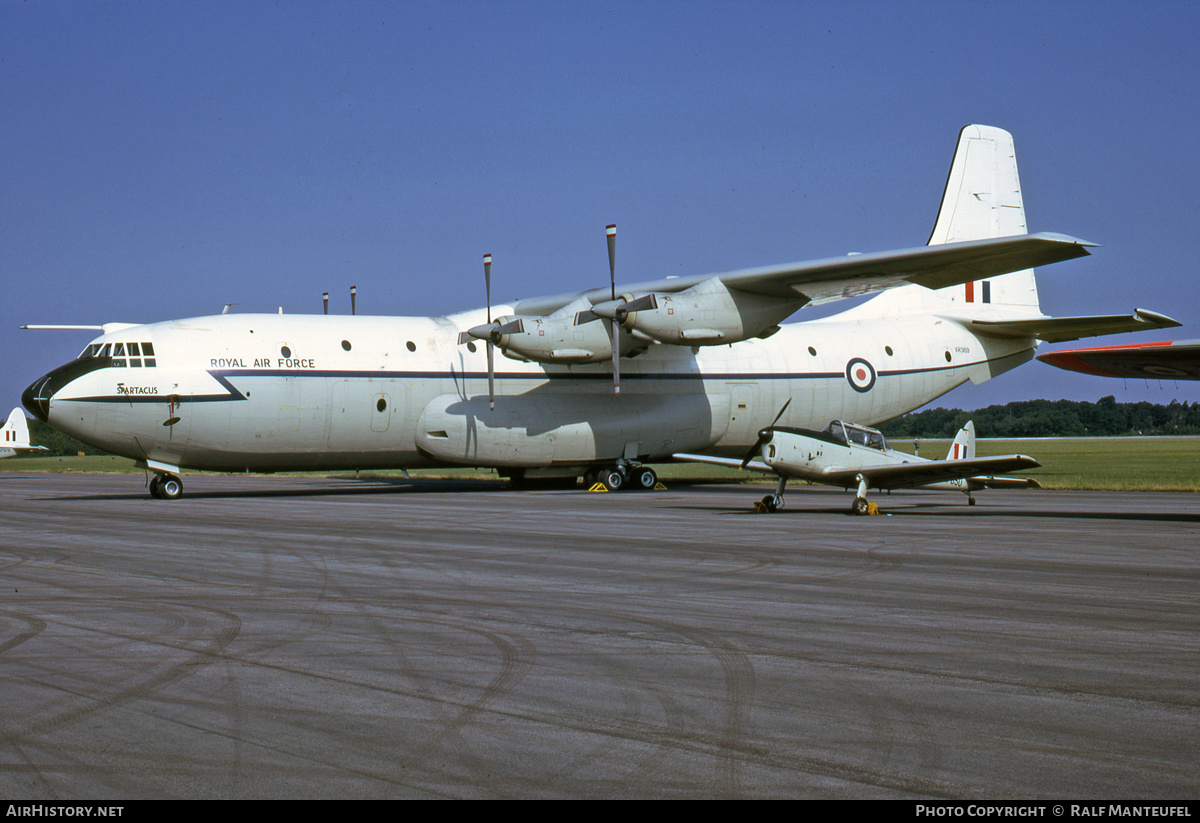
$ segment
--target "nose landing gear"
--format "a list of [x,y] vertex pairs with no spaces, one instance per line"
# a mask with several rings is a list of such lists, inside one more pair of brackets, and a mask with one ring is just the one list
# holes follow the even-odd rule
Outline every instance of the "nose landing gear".
[[170,500],[178,499],[183,493],[183,484],[181,478],[175,475],[166,473],[156,473],[149,482],[149,489],[151,496],[157,499]]

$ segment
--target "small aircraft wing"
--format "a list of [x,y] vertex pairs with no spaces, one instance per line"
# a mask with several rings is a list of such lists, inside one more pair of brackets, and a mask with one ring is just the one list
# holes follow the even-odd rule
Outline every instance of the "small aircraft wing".
[[[884,252],[852,255],[813,261],[652,281],[616,287],[617,293],[644,294],[654,292],[678,293],[715,277],[732,289],[763,295],[805,299],[806,303],[817,304],[856,297],[911,283],[935,289],[1085,256],[1096,244],[1057,233],[1037,233]],[[514,307],[517,314],[546,315],[581,297],[580,292],[518,301]],[[610,286],[581,293],[594,304],[611,299]]]
[[1050,343],[1076,340],[1080,338],[1175,327],[1182,324],[1169,317],[1145,309],[1135,309],[1134,315],[1118,315],[1063,317],[1059,318],[1049,317],[1026,320],[993,321],[979,320],[968,320],[965,324],[974,330],[992,335],[1011,337],[1035,337]]
[[1100,376],[1200,380],[1200,340],[1185,341],[1168,341],[1116,346],[1064,350],[1037,355],[1038,360],[1063,369]]
[[741,460],[734,458],[727,458],[712,456],[680,453],[672,454],[672,459],[682,461],[703,463],[737,469],[744,468],[766,473],[776,473],[771,467],[759,460],[751,460],[743,467]]
[[859,473],[867,478],[871,488],[887,490],[912,487],[958,479],[973,479],[980,475],[1001,474],[1009,472],[1037,468],[1042,465],[1032,457],[1016,454],[961,460],[944,460],[884,465],[854,469],[836,469],[823,473],[823,481],[832,485],[855,486]]

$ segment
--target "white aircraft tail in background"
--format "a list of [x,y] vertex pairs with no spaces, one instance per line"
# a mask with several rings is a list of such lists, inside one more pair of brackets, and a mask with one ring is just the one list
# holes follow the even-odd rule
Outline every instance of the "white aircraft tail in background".
[[0,436],[0,459],[16,455],[18,451],[39,450],[45,450],[45,446],[31,446],[28,420],[20,408],[14,408],[10,414]]
[[968,421],[957,433],[945,460],[973,460],[976,456],[975,433],[973,421]]

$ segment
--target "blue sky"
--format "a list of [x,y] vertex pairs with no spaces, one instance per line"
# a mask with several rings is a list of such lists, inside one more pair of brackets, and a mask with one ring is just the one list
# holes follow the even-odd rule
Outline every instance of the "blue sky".
[[[494,253],[493,288],[497,300],[594,287],[608,280],[603,225],[618,223],[618,279],[631,281],[921,245],[930,233],[959,128],[971,121],[1000,126],[1014,133],[1030,230],[1063,232],[1103,244],[1093,257],[1045,268],[1038,279],[1044,312],[1061,315],[1159,310],[1184,322],[1181,330],[1093,342],[1200,338],[1191,242],[1200,219],[1198,132],[1200,3],[1030,2],[450,2],[0,2],[0,283],[1,404],[16,405],[23,387],[81,350],[90,333],[17,331],[22,323],[146,322],[216,313],[228,302],[238,311],[321,312],[321,292],[330,291],[333,311],[348,312],[348,289],[357,284],[360,314],[445,314],[483,304],[481,255]],[[1162,384],[1074,376],[1035,362],[981,386],[960,388],[934,404],[972,408],[1019,398],[1200,401],[1200,383]]]

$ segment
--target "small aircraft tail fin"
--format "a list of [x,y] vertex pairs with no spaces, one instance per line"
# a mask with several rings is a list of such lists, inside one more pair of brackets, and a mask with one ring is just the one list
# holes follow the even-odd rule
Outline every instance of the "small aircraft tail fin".
[[[933,246],[956,242],[1025,235],[1027,228],[1012,136],[1000,128],[969,124],[961,131],[934,228],[927,245]],[[884,292],[867,304],[881,314],[953,312],[957,316],[996,314],[995,309],[1017,309],[1018,315],[1037,316],[1039,303],[1033,269],[1028,269],[933,291],[919,286],[906,286]]]
[[968,421],[957,434],[945,459],[950,460],[976,459],[976,446],[975,429],[972,421]]
[[0,448],[11,449],[31,449],[28,420],[20,408],[14,408],[10,414],[0,436]]

